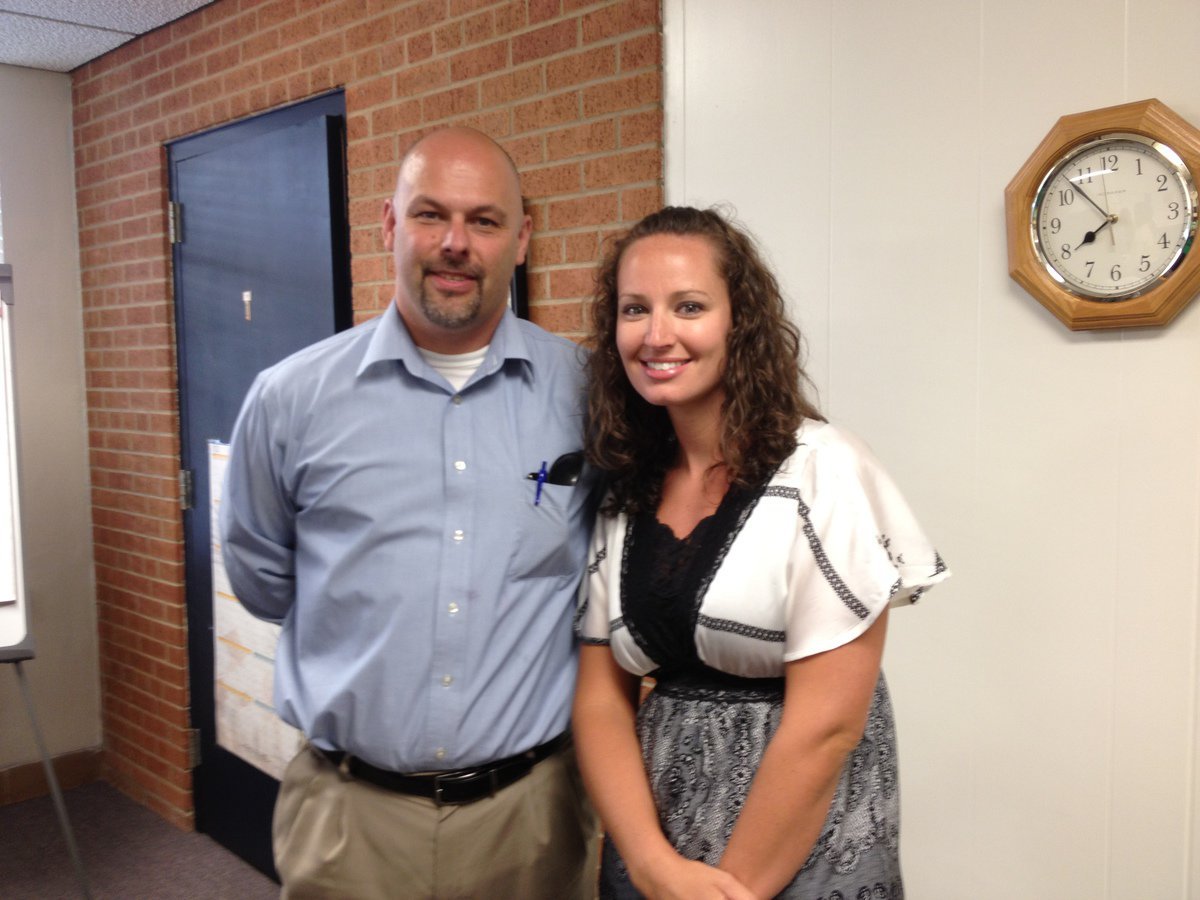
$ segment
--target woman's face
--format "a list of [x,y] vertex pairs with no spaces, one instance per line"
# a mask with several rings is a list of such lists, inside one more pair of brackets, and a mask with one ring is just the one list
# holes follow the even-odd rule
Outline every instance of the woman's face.
[[659,234],[638,239],[625,250],[617,271],[616,344],[628,378],[636,391],[650,404],[666,407],[671,414],[705,412],[718,416],[724,396],[722,381],[728,336],[732,326],[731,304],[726,284],[718,269],[715,251],[706,238]]

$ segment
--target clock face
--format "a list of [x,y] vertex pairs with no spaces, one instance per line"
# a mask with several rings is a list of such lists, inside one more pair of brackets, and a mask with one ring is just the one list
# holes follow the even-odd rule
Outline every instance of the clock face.
[[1069,290],[1088,299],[1113,302],[1130,299],[1153,288],[1173,271],[1191,247],[1197,212],[1196,194],[1190,173],[1178,155],[1168,147],[1138,134],[1112,134],[1077,145],[1049,170],[1034,199],[1031,220],[1032,238],[1037,255],[1051,276]]

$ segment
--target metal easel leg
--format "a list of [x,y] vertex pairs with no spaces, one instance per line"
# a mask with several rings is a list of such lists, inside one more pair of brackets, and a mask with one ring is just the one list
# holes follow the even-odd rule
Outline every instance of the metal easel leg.
[[20,661],[16,661],[14,665],[23,700],[27,710],[61,827],[78,880],[82,896],[87,900],[93,900],[86,875],[69,822],[63,797],[38,725],[32,700]]

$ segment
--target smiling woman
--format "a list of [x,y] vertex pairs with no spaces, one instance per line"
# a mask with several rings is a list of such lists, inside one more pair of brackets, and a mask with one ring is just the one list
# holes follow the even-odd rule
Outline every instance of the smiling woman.
[[[670,207],[646,217],[612,246],[593,301],[587,439],[588,460],[608,476],[609,492],[594,531],[586,590],[578,619],[582,648],[573,719],[581,771],[608,833],[601,870],[601,897],[613,900],[644,896],[661,900],[749,900],[754,897],[903,897],[898,852],[899,803],[892,708],[880,667],[890,607],[912,602],[948,572],[895,487],[865,445],[828,422],[804,399],[797,329],[788,321],[779,287],[747,234],[714,211]],[[643,676],[653,676],[656,685],[639,705]]]

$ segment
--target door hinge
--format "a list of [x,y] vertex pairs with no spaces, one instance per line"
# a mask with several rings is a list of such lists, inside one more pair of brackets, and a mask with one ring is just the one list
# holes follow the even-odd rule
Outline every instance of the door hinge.
[[198,767],[202,762],[201,755],[201,739],[200,730],[196,728],[188,729],[188,754],[189,768],[194,769]]
[[168,220],[168,232],[169,244],[174,245],[183,243],[182,222],[182,205],[174,201],[169,201],[167,206]]
[[187,510],[193,508],[194,498],[194,492],[193,475],[192,470],[186,469],[181,469],[178,476],[179,488],[179,502],[182,510]]

